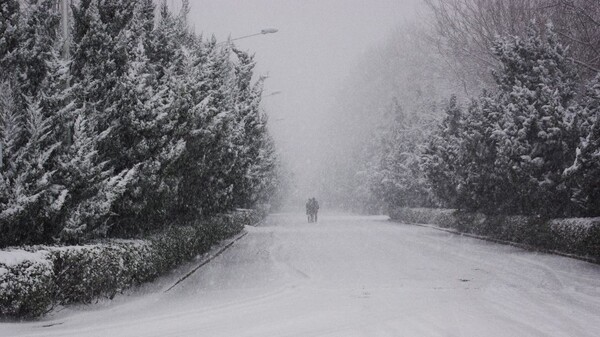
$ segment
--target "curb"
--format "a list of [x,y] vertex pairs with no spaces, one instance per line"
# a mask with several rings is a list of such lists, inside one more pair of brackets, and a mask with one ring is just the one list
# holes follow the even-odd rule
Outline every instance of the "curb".
[[180,283],[189,277],[199,269],[203,266],[207,264],[220,255],[229,248],[236,242],[238,241],[249,233],[244,231],[244,232],[240,234],[231,241],[221,248],[215,253],[210,255],[204,259],[195,267],[189,272],[178,280],[172,285],[163,292],[166,293],[172,289]]
[[590,263],[596,264],[600,264],[600,260],[593,258],[576,255],[553,250],[542,249],[524,244],[483,236],[475,234],[461,232],[457,230],[449,228],[440,227],[435,225],[428,224],[410,223],[406,223],[395,220],[390,218],[390,221],[394,222],[408,225],[412,225],[429,228],[450,233],[457,235],[468,237],[491,242],[501,244],[507,245],[523,249],[529,251],[539,252],[551,254],[574,259]]

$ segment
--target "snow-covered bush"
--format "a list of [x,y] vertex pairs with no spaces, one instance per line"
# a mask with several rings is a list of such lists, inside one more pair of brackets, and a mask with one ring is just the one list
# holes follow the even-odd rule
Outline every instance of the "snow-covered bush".
[[0,251],[0,316],[34,317],[42,314],[47,311],[53,302],[53,292],[55,289],[53,265],[46,251],[40,251],[33,253],[22,250]]
[[431,224],[446,228],[451,228],[463,233],[467,233],[484,236],[495,239],[517,243],[541,250],[554,251],[588,257],[600,262],[600,218],[577,218],[555,219],[548,220],[538,216],[517,216],[485,215],[481,213],[472,213],[450,209],[406,208],[397,208],[390,211],[390,219],[404,223]]
[[554,219],[549,222],[550,231],[554,239],[554,248],[558,250],[594,258],[600,261],[600,218],[571,218],[567,219]]
[[14,250],[0,251],[0,316],[33,317],[41,315],[54,304],[89,303],[96,298],[111,298],[129,287],[149,281],[198,255],[206,252],[216,243],[240,232],[245,225],[254,225],[265,217],[263,212],[244,210],[226,214],[218,215],[188,226],[173,226],[145,240],[109,240],[92,244],[77,246],[31,246],[24,250]]
[[389,215],[392,220],[400,221],[406,223],[429,224],[435,224],[444,227],[453,227],[457,225],[457,219],[454,215],[456,211],[452,209],[422,208],[409,208],[397,207],[399,208],[394,208],[389,211]]
[[107,243],[81,246],[59,247],[50,249],[54,266],[56,287],[55,300],[63,304],[76,302],[83,303],[90,303],[94,298],[104,297],[111,298],[136,282],[146,280],[147,269],[141,267],[153,264],[149,259],[151,250],[146,241],[112,241]]
[[216,243],[241,231],[243,227],[255,221],[255,212],[237,212],[230,214],[219,215],[189,226],[172,226],[146,240],[113,240],[100,244],[49,249],[55,268],[57,288],[56,300],[63,304],[75,302],[89,303],[93,299],[101,297],[110,298],[131,286],[148,281],[172,269],[183,262],[207,251]]

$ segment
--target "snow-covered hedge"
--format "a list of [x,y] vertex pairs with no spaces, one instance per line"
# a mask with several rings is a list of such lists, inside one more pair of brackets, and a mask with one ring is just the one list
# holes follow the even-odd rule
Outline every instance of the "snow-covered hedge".
[[111,241],[105,243],[81,246],[62,247],[51,249],[51,260],[54,266],[54,281],[57,286],[53,298],[59,303],[65,304],[78,302],[87,303],[96,298],[103,297],[111,298],[129,286],[145,281],[151,276],[150,270],[157,261],[151,258],[151,253],[156,247],[145,241]]
[[600,218],[575,218],[546,220],[533,216],[488,216],[478,213],[466,213],[448,209],[406,208],[398,208],[390,211],[390,219],[406,223],[431,224],[442,227],[455,229],[461,232],[485,236],[490,238],[522,244],[534,248],[568,254],[574,254],[578,256],[587,258],[593,261],[600,262]]
[[54,275],[53,266],[47,251],[40,251],[33,253],[18,249],[0,252],[0,315],[21,316],[37,316],[43,314],[52,303],[52,299],[50,295],[54,289],[55,283],[53,279]]
[[35,317],[43,314],[55,304],[88,303],[97,298],[110,298],[127,288],[153,279],[183,262],[209,250],[212,245],[241,231],[245,225],[253,225],[262,219],[263,214],[253,211],[242,211],[231,214],[216,216],[210,219],[188,226],[172,227],[146,240],[112,240],[88,245],[59,247],[47,246],[36,246],[0,251],[0,316]]
[[560,219],[550,220],[549,227],[551,235],[560,240],[557,245],[561,247],[567,252],[583,256],[589,256],[594,258],[600,262],[600,218],[582,218]]
[[397,208],[389,210],[389,215],[391,219],[407,223],[430,224],[435,224],[444,227],[453,227],[457,224],[457,220],[454,214],[455,210],[449,209],[416,208]]

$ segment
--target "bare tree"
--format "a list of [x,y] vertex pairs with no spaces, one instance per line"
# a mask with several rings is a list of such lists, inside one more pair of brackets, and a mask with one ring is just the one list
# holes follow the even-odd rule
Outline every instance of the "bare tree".
[[492,45],[497,36],[511,35],[522,36],[528,24],[533,20],[542,28],[550,21],[565,43],[571,46],[573,61],[580,66],[582,78],[587,78],[600,72],[600,1],[596,0],[425,0],[433,15],[433,26],[436,33],[431,37],[441,53],[449,60],[459,79],[465,83],[465,89],[477,88],[491,81],[490,70],[497,66],[497,61],[491,51]]
[[554,6],[549,8],[552,12],[552,20],[556,22],[556,27],[558,32],[567,44],[571,46],[575,62],[589,72],[594,73],[600,73],[600,2],[597,0],[555,0]]

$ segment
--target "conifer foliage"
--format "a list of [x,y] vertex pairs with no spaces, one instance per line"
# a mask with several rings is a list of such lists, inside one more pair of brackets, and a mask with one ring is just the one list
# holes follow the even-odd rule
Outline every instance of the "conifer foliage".
[[595,79],[590,82],[585,94],[580,117],[574,125],[577,135],[575,158],[571,166],[566,169],[564,173],[569,188],[573,191],[572,200],[574,204],[574,208],[580,213],[587,216],[600,216],[600,169],[600,74]]
[[551,25],[542,33],[531,24],[526,38],[512,37],[499,38],[494,45],[494,52],[501,64],[500,70],[495,74],[496,88],[473,100],[467,109],[461,109],[452,100],[439,130],[430,141],[424,157],[423,167],[438,197],[452,207],[491,214],[539,214],[547,216],[600,215],[594,203],[598,184],[590,184],[596,172],[598,144],[594,137],[597,111],[597,87],[593,82],[582,102],[577,96],[577,75],[568,54],[568,49],[559,42]]
[[562,45],[551,23],[542,30],[532,21],[524,37],[512,36],[497,37],[492,50],[500,65],[494,73],[495,85],[467,103],[461,102],[454,96],[448,101],[435,131],[428,134],[427,123],[419,123],[406,118],[410,113],[397,113],[397,118],[381,134],[381,144],[377,148],[380,154],[370,172],[371,191],[391,207],[428,207],[436,203],[442,206],[491,215],[540,215],[545,217],[600,216],[600,76],[596,77],[582,90],[581,80],[567,46]]
[[420,167],[421,161],[420,157],[424,148],[423,142],[429,135],[425,126],[429,121],[418,114],[407,113],[396,101],[391,110],[391,115],[387,119],[378,138],[377,151],[368,169],[368,182],[370,190],[374,197],[383,202],[383,207],[422,207],[436,205],[431,191],[431,187]]
[[68,38],[72,45],[67,59],[62,51],[64,40],[58,33],[60,17],[54,0],[6,0],[0,8],[0,70],[3,74],[0,93],[0,246],[37,243],[64,242],[75,243],[106,236],[134,236],[175,224],[180,224],[239,207],[251,207],[268,202],[277,181],[278,159],[266,127],[266,119],[259,109],[263,79],[253,82],[254,57],[225,42],[205,41],[188,30],[185,16],[190,9],[186,1],[180,14],[171,13],[164,2],[157,11],[152,0],[80,0],[71,7],[73,24]]

